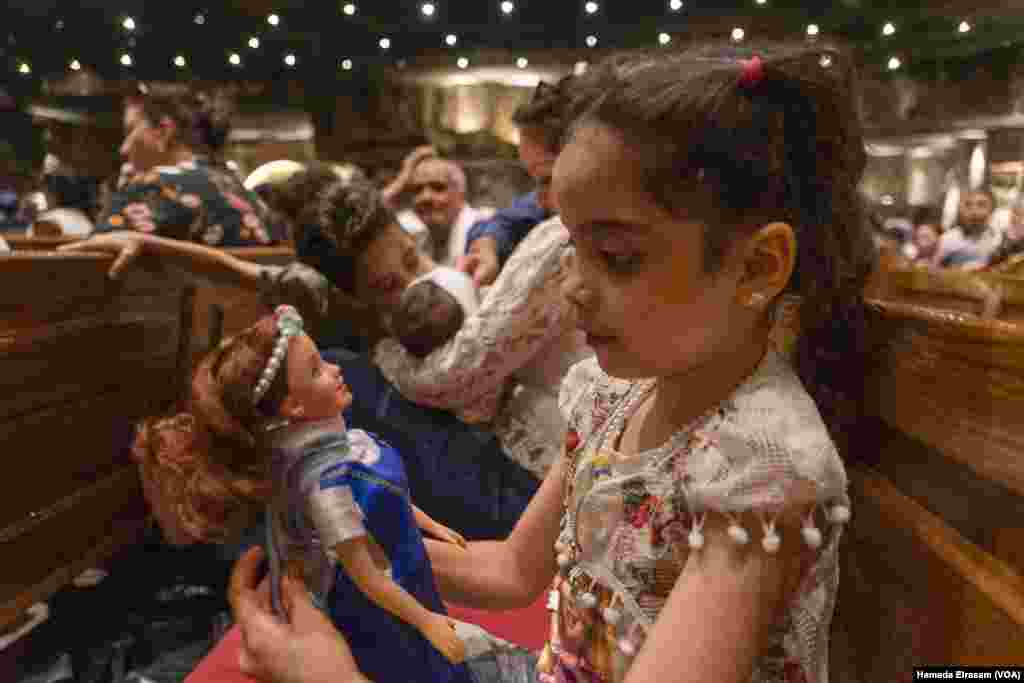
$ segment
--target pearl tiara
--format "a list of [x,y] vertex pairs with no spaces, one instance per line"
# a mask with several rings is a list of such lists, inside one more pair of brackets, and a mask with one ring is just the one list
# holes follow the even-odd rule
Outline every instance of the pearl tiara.
[[254,405],[259,403],[268,390],[278,372],[286,354],[291,338],[297,336],[303,332],[303,319],[294,307],[286,305],[276,307],[274,317],[278,333],[273,352],[254,389],[253,401]]

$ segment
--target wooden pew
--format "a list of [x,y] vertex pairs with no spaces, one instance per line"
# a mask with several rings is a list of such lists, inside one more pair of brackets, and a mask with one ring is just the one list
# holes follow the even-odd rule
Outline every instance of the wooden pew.
[[[833,625],[832,680],[868,683],[911,680],[914,665],[1024,665],[1024,562],[1020,550],[1024,527],[1024,326],[955,310],[970,300],[959,293],[975,291],[967,280],[941,279],[935,288],[932,274],[916,272],[889,273],[890,281],[907,285],[899,300],[875,300],[886,344],[868,381],[868,407],[874,414],[859,427],[853,455],[863,462],[850,468],[853,517],[842,544],[840,594]],[[999,277],[979,276],[984,285],[1003,284],[1015,297],[1020,283],[1000,283]],[[907,303],[917,297],[931,304]]]
[[[27,607],[60,589],[82,570],[99,563],[138,538],[147,514],[135,468],[127,456],[133,425],[139,418],[163,411],[183,395],[186,377],[197,354],[256,321],[266,311],[255,294],[232,287],[187,284],[176,276],[132,268],[119,283],[105,276],[114,259],[105,255],[53,252],[68,239],[25,238],[15,241],[15,251],[0,257],[0,442],[10,466],[0,498],[0,557],[17,559],[0,568],[0,631],[17,620]],[[236,256],[262,263],[283,264],[295,258],[289,248],[250,248],[230,250]]]
[[0,557],[5,558],[0,574],[0,628],[15,622],[28,606],[51,595],[81,571],[100,562],[138,537],[146,516],[136,471],[127,452],[136,419],[167,408],[180,394],[188,343],[184,334],[191,316],[192,294],[182,283],[137,271],[118,284],[106,278],[112,258],[96,255],[20,250],[0,257],[0,434],[6,470],[0,493]]

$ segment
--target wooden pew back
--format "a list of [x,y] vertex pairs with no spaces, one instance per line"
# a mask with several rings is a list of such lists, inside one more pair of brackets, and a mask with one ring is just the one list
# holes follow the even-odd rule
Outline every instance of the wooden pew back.
[[136,473],[127,453],[135,420],[166,408],[180,395],[187,345],[184,335],[192,305],[191,292],[181,283],[143,272],[134,273],[115,284],[106,276],[113,259],[104,256],[20,250],[0,257],[0,434],[7,470],[0,496],[0,555],[6,559],[0,572],[0,626],[14,622],[28,606],[57,590],[75,575],[136,538],[146,516]]
[[960,299],[941,285],[930,290],[916,278],[928,277],[915,272],[895,274],[905,282],[915,282],[933,306],[878,300],[885,345],[869,381],[868,407],[874,414],[859,427],[855,455],[867,464],[850,467],[853,516],[842,545],[840,594],[833,626],[833,681],[911,681],[913,666],[949,664],[1000,665],[1024,663],[1024,560],[1017,549],[1024,535],[1024,326],[954,311]]

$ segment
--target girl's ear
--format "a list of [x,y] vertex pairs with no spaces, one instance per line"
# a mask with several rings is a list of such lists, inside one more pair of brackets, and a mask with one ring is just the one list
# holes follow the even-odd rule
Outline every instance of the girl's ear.
[[789,224],[784,222],[773,222],[762,227],[749,238],[745,245],[742,256],[742,270],[737,289],[737,296],[741,305],[755,308],[764,307],[786,288],[795,267],[797,248],[795,232]]

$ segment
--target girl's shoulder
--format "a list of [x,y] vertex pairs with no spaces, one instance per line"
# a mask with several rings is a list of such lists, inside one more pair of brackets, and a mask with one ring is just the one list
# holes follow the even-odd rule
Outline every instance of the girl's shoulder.
[[847,478],[841,458],[814,402],[787,361],[771,351],[756,372],[698,425],[677,454],[676,469],[684,473],[695,506],[731,511],[825,504],[848,504],[846,496]]

